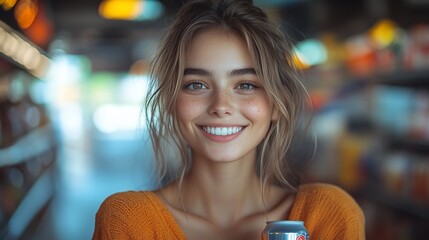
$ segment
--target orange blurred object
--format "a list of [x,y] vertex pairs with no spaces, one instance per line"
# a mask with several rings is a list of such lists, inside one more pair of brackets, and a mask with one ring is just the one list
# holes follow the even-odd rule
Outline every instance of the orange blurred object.
[[38,6],[38,12],[32,24],[26,29],[24,29],[24,33],[36,44],[41,47],[46,48],[49,44],[52,38],[53,32],[53,26],[52,24],[46,16],[44,8],[40,4],[38,1],[39,8]]
[[26,29],[31,26],[31,25],[35,19],[38,11],[38,7],[35,1],[29,0],[22,0],[17,3],[17,4],[15,8],[15,17],[20,28],[22,29]]
[[137,18],[142,9],[141,8],[142,6],[140,1],[138,0],[105,0],[100,3],[99,8],[99,14],[103,17],[107,19],[130,20]]
[[7,11],[8,11],[14,7],[17,1],[18,0],[0,0],[0,4],[6,12]]

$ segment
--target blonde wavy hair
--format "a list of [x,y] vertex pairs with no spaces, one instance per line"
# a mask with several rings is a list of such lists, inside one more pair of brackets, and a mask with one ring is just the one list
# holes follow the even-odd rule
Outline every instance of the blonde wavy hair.
[[[176,118],[176,103],[181,87],[185,61],[185,55],[188,45],[196,34],[214,28],[219,28],[240,36],[246,43],[255,64],[256,73],[261,80],[262,84],[278,112],[278,119],[271,124],[265,140],[258,145],[258,156],[255,169],[260,178],[263,188],[268,183],[284,186],[291,190],[295,191],[300,182],[300,175],[290,158],[289,151],[296,124],[302,110],[308,103],[306,91],[299,79],[299,75],[293,63],[292,42],[282,31],[279,27],[269,21],[266,15],[260,8],[253,6],[250,0],[198,0],[187,2],[179,11],[161,43],[159,51],[152,62],[150,79],[151,79],[150,91],[145,104],[149,130],[157,162],[160,185],[179,180],[180,187],[186,173],[192,164],[189,148],[181,135]],[[169,159],[170,149],[175,149],[174,160]]]

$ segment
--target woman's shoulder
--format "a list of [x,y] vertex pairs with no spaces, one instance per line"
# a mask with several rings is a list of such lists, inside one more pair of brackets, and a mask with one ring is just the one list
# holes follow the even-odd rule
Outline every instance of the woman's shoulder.
[[114,237],[114,239],[128,239],[129,236],[135,236],[136,238],[153,239],[183,239],[183,235],[169,212],[155,192],[143,191],[130,191],[126,192],[121,192],[113,194],[106,198],[101,205],[96,215],[96,222],[93,239],[105,239],[106,236]]
[[103,204],[112,205],[116,205],[129,204],[133,205],[150,204],[152,201],[156,196],[155,192],[149,191],[127,191],[125,192],[120,192],[114,193],[106,198],[103,202]]
[[309,184],[305,184],[300,186],[297,193],[295,203],[301,203],[307,206],[307,208],[310,206],[314,206],[318,208],[332,208],[336,209],[340,207],[344,207],[351,210],[360,210],[360,209],[353,197],[347,192],[343,189],[338,186],[330,184],[322,183],[313,183]]
[[360,236],[355,239],[364,239],[364,215],[359,205],[349,193],[343,189],[335,185],[319,183],[312,183],[303,185],[299,187],[289,218],[291,219],[304,221],[310,232],[316,236],[325,236],[323,238],[336,236],[344,239],[348,238],[344,236]]
[[316,197],[337,196],[345,197],[350,196],[346,191],[338,186],[332,184],[324,183],[307,183],[309,184],[304,184],[299,186],[297,194],[303,197]]
[[113,212],[116,217],[122,216],[127,218],[131,218],[134,216],[138,216],[142,214],[149,214],[152,212],[157,212],[157,208],[162,204],[157,198],[156,194],[154,192],[146,191],[129,191],[125,192],[121,192],[115,193],[107,197],[103,202],[98,210],[98,214],[102,214],[111,216]]

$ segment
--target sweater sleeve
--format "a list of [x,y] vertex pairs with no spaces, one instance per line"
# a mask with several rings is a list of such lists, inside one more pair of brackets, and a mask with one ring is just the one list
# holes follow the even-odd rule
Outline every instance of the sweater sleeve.
[[295,202],[290,214],[289,219],[304,221],[305,226],[309,232],[311,240],[326,239],[365,239],[365,232],[364,228],[365,224],[364,216],[362,210],[350,195],[340,188],[332,185],[324,184],[309,184],[301,187],[296,198]]
[[100,207],[96,215],[95,227],[93,235],[93,240],[110,239],[132,239],[128,236],[130,227],[126,220],[128,213],[126,212],[127,206],[123,202],[120,195],[112,195],[105,200]]
[[111,195],[102,203],[96,215],[95,226],[93,237],[94,240],[109,239],[121,240],[122,239],[183,239],[182,233],[166,208],[162,205],[154,194],[149,192],[124,192]]

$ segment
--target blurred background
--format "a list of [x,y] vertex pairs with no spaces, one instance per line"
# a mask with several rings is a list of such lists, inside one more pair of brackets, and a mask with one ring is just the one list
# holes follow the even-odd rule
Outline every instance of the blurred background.
[[[144,122],[145,116],[142,107],[146,86],[147,66],[164,30],[184,0],[0,0],[0,239],[91,239],[95,214],[102,201],[113,192],[132,190],[151,190],[155,188],[152,153]],[[308,88],[313,104],[312,128],[318,141],[316,156],[306,169],[304,181],[322,181],[340,185],[355,197],[366,215],[366,239],[423,239],[429,235],[429,0],[253,0],[295,40],[294,59],[303,73],[303,82]]]

